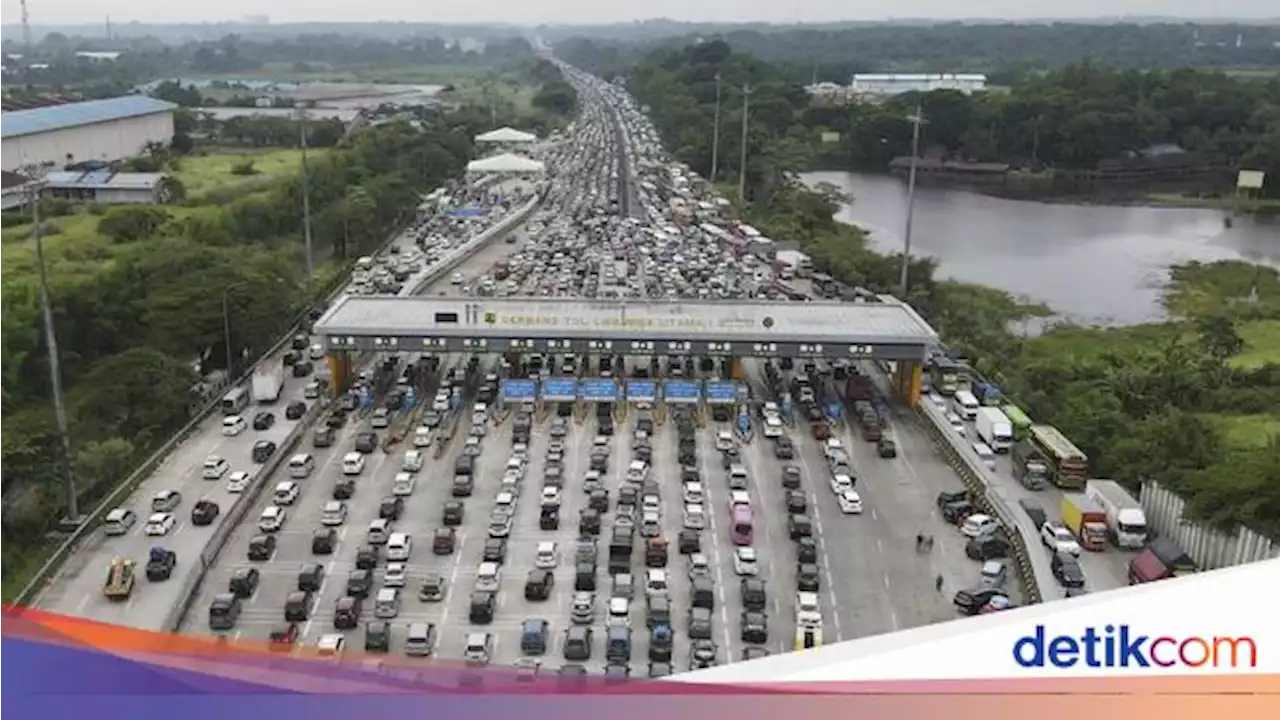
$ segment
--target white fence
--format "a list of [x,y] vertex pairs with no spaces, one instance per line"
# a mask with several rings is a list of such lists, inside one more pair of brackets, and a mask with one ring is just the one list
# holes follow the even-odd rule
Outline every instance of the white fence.
[[1202,571],[1260,561],[1280,557],[1280,544],[1273,541],[1243,526],[1238,527],[1234,533],[1227,533],[1192,521],[1184,516],[1186,501],[1151,480],[1142,485],[1140,500],[1149,522],[1159,535],[1169,538],[1191,557]]

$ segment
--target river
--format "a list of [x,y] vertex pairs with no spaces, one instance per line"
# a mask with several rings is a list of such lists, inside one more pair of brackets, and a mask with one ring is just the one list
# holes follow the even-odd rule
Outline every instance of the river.
[[[1280,218],[1237,218],[1231,228],[1224,227],[1222,211],[1202,209],[1071,205],[1002,199],[964,190],[917,186],[913,219],[912,252],[938,258],[941,276],[991,286],[1047,304],[1056,312],[1075,321],[1092,324],[1136,324],[1165,318],[1159,295],[1171,265],[1192,260],[1239,259],[1280,267]],[[853,197],[853,202],[842,207],[836,218],[868,229],[874,246],[881,251],[901,251],[907,194],[905,181],[891,176],[838,172],[813,172],[801,176],[806,183],[828,182]]]

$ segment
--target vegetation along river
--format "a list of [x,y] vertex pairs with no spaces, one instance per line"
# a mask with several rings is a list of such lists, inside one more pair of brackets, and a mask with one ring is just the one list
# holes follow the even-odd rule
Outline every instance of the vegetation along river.
[[[931,255],[939,260],[939,276],[985,285],[1048,304],[1056,312],[1080,323],[1132,325],[1164,318],[1159,294],[1170,266],[1182,262],[1233,259],[1280,266],[1280,218],[1238,217],[1226,228],[1221,210],[1056,204],[1002,199],[959,189],[917,186],[912,233],[913,253]],[[882,252],[901,251],[907,195],[905,180],[889,176],[839,172],[816,172],[803,175],[806,184],[830,183],[854,199],[836,217],[868,230],[872,245]]]

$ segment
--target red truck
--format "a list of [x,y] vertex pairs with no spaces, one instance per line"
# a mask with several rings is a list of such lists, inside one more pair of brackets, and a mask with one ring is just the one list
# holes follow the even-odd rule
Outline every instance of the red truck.
[[874,393],[874,385],[868,376],[857,374],[851,374],[848,379],[846,385],[846,398],[851,401],[864,400],[871,400]]
[[1197,570],[1194,561],[1169,539],[1161,537],[1154,540],[1129,563],[1128,578],[1130,585],[1156,581],[1193,573]]

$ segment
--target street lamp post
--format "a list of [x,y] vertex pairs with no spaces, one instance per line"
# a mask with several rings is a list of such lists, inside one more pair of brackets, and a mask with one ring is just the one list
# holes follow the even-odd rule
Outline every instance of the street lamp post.
[[914,199],[919,151],[920,129],[925,120],[922,114],[921,106],[917,104],[915,113],[907,118],[913,124],[912,143],[912,153],[910,164],[908,182],[908,193],[904,234],[903,254],[900,275],[900,300],[906,301],[909,284],[909,268],[911,253],[911,247]]
[[39,301],[49,359],[50,379],[57,427],[62,445],[67,516],[65,520],[69,525],[78,526],[82,519],[79,510],[73,458],[70,440],[69,425],[63,391],[59,352],[47,276],[47,270],[43,248],[43,240],[39,207],[43,168],[34,167],[29,169],[29,200],[32,213],[33,233],[38,271]]
[[741,203],[745,204],[746,200],[745,192],[746,184],[747,153],[748,133],[749,99],[752,90],[749,83],[743,85],[743,112],[742,127],[741,131],[742,135],[741,142],[742,142],[739,175],[739,198]]
[[230,320],[229,305],[229,293],[240,286],[236,284],[232,284],[224,288],[221,297],[221,304],[223,320],[224,345],[226,364],[227,381],[230,382],[233,378],[233,355]]
[[716,88],[716,95],[714,113],[714,124],[711,165],[710,178],[711,183],[714,185],[718,174],[718,160],[720,133],[721,101],[722,86],[721,83],[721,76],[718,71],[715,76]]
[[308,148],[305,110],[299,109],[299,122],[301,157],[301,185],[303,200],[303,225],[308,294],[312,291],[312,285],[314,281],[314,274],[311,219],[309,194]]

